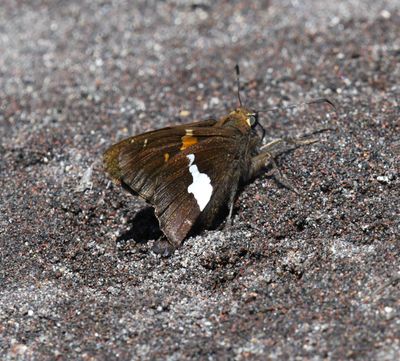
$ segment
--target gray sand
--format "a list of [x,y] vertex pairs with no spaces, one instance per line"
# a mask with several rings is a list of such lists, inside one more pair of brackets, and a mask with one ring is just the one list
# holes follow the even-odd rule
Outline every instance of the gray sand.
[[[221,1],[106,1],[31,1],[2,0],[0,7],[0,359],[5,360],[303,360],[400,360],[399,266],[400,34],[400,6],[398,1],[340,1],[328,6],[325,1]],[[102,152],[120,138],[165,126],[221,116],[236,105],[234,64],[241,63],[243,97],[249,106],[264,108],[324,96],[338,104],[339,117],[315,116],[313,109],[295,109],[264,114],[261,118],[269,140],[281,136],[297,136],[330,124],[338,130],[318,135],[320,142],[285,153],[276,160],[282,172],[302,193],[298,196],[264,174],[243,188],[236,203],[232,228],[207,231],[188,239],[172,258],[162,259],[151,251],[157,228],[146,204],[110,184],[100,165]]]

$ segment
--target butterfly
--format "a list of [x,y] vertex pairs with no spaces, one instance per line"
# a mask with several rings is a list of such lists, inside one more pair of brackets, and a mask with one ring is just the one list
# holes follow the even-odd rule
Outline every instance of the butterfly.
[[[239,67],[236,65],[239,106],[223,117],[174,126],[148,132],[125,139],[111,146],[104,154],[103,158],[105,170],[114,182],[153,205],[163,236],[153,249],[164,256],[170,255],[174,249],[178,248],[193,229],[210,229],[222,216],[228,212],[227,223],[231,220],[235,198],[240,185],[248,182],[273,161],[270,150],[285,139],[278,140],[263,146],[262,142],[265,132],[259,122],[259,112],[247,108],[242,105],[239,90]],[[332,103],[326,99],[317,99],[318,102]],[[299,144],[309,144],[314,141],[306,140]]]

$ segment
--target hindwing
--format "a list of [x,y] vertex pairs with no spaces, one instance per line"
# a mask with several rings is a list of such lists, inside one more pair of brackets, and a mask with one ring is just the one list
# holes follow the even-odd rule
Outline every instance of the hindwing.
[[201,143],[192,146],[179,153],[172,159],[170,164],[158,176],[156,188],[150,203],[154,205],[156,214],[159,220],[161,229],[170,241],[176,246],[180,244],[200,217],[205,220],[212,219],[222,208],[227,206],[232,187],[236,188],[241,173],[237,173],[235,138],[225,138],[213,137],[205,140]]

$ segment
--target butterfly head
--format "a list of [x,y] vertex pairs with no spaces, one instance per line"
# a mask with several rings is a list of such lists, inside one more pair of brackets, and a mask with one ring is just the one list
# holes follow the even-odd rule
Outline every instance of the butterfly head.
[[258,112],[244,107],[238,107],[229,113],[228,116],[223,119],[223,124],[229,126],[233,126],[241,130],[242,133],[248,133],[253,131],[258,126],[262,130],[262,134],[261,138],[263,138],[265,131],[261,125],[258,120]]
[[242,125],[248,128],[254,128],[258,123],[258,113],[254,111],[247,108],[241,107],[239,107],[234,110],[230,112],[226,120],[226,122],[231,123],[236,123],[236,125]]

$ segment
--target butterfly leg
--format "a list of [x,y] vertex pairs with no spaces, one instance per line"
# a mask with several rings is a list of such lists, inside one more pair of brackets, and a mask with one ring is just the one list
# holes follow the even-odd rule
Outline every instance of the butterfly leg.
[[229,199],[228,208],[229,206],[229,212],[225,223],[225,227],[228,228],[231,226],[232,226],[233,221],[232,219],[234,204],[236,196],[237,190],[237,186],[236,186],[232,188],[231,191]]
[[275,159],[271,156],[270,163],[272,167],[271,171],[266,174],[269,175],[274,176],[275,179],[282,185],[288,189],[299,195],[300,193],[290,182],[285,175],[281,172],[276,163]]
[[253,157],[250,172],[251,177],[253,177],[262,169],[271,166],[272,168],[268,175],[273,177],[280,183],[287,188],[293,191],[294,193],[299,194],[299,192],[289,181],[281,172],[277,165],[275,161],[275,156],[279,154],[274,148],[283,143],[291,144],[297,146],[307,145],[312,144],[318,141],[318,139],[298,139],[286,137],[274,140],[261,147],[261,153]]
[[316,134],[317,134],[329,131],[335,130],[335,128],[329,127],[324,127],[304,135],[298,138],[288,137],[284,137],[273,140],[265,145],[261,146],[260,150],[267,152],[271,152],[275,147],[283,143],[291,144],[292,145],[296,146],[300,146],[312,144],[317,142],[320,140],[317,138],[307,138]]
[[319,141],[320,140],[315,138],[309,139],[298,139],[290,137],[282,137],[284,138],[279,138],[272,141],[264,145],[259,149],[266,152],[268,152],[272,151],[275,147],[283,143],[285,143],[297,146],[307,145],[315,143]]
[[282,173],[278,167],[274,158],[273,154],[268,152],[264,152],[252,158],[252,164],[250,173],[253,178],[260,170],[264,168],[271,167],[271,170],[267,174],[267,176],[273,176],[281,184],[287,188],[291,190],[297,194],[299,193],[296,189]]

